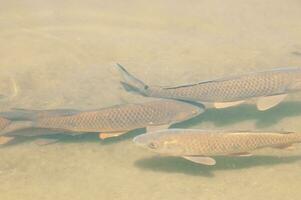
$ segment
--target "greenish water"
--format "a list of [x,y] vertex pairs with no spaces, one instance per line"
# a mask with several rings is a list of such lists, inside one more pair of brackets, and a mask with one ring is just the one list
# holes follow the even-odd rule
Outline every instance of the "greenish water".
[[[279,1],[182,1],[89,1],[41,1],[27,0],[22,2],[1,0],[0,13],[0,90],[9,93],[7,77],[13,77],[17,82],[19,91],[18,96],[9,100],[0,102],[0,109],[4,111],[14,107],[41,109],[65,108],[88,109],[104,107],[122,103],[147,101],[144,97],[124,92],[120,85],[118,72],[114,68],[115,62],[119,62],[140,78],[148,83],[158,85],[173,85],[200,81],[231,74],[277,67],[294,66],[301,66],[301,4],[299,0]],[[62,142],[42,147],[36,145],[30,139],[0,148],[0,199],[7,200],[58,199],[90,199],[226,199],[300,199],[301,195],[301,146],[297,145],[294,151],[275,150],[267,149],[256,152],[256,156],[243,158],[218,157],[216,167],[201,166],[179,158],[161,157],[135,146],[131,141],[132,137],[144,131],[135,131],[127,135],[105,141],[99,141],[96,135],[91,134],[78,137],[62,137]],[[265,112],[258,112],[252,104],[221,110],[209,110],[201,116],[176,126],[184,128],[221,129],[248,129],[301,131],[301,93],[290,95],[286,101],[277,107]]]

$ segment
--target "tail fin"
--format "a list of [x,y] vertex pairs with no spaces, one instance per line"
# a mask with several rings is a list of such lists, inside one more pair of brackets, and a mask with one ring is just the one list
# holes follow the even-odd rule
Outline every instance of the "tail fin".
[[76,114],[77,112],[78,114],[79,110],[71,109],[63,109],[43,110],[35,110],[19,108],[12,108],[11,111],[7,112],[0,112],[0,116],[3,117],[4,117],[10,120],[20,120],[24,121],[29,120],[35,120],[36,118],[43,117],[63,116]]
[[24,129],[33,128],[34,128],[34,122],[32,121],[15,121],[11,123],[1,131],[0,130],[0,135],[5,135],[9,133]]
[[122,86],[123,86],[126,91],[132,91],[137,92],[143,95],[147,96],[147,91],[149,87],[148,85],[147,85],[143,82],[137,78],[135,77],[131,74],[121,65],[117,63],[116,65],[119,71],[123,78],[123,81],[121,81]]
[[36,111],[32,111],[23,109],[16,108],[12,108],[10,111],[4,112],[0,112],[0,116],[10,120],[30,120],[34,119],[35,114],[36,116]]

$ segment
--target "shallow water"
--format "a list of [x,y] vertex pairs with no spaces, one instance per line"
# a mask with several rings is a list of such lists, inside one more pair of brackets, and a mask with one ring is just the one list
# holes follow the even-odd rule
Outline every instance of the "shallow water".
[[[7,101],[1,100],[0,107],[2,111],[15,107],[38,109],[69,108],[86,109],[105,107],[121,103],[146,101],[146,98],[125,92],[120,86],[118,73],[114,68],[115,61],[123,64],[130,71],[148,83],[159,85],[172,85],[205,80],[220,76],[276,67],[301,66],[301,4],[299,0],[279,1],[254,1],[246,2],[233,0],[225,2],[217,1],[138,1],[63,1],[2,1],[0,8],[0,71],[1,90],[5,95],[10,93],[8,77],[13,77],[18,85],[18,96]],[[178,158],[163,158],[133,145],[131,140],[134,135],[144,132],[139,130],[123,136],[105,141],[99,141],[96,135],[92,134],[76,137],[62,137],[60,143],[41,147],[36,145],[30,139],[0,148],[0,199],[16,200],[51,199],[193,199],[300,199],[301,193],[299,187],[301,183],[301,145],[296,145],[295,151],[267,150],[258,151],[255,157],[239,158],[217,158],[217,165],[212,167],[200,166]],[[209,110],[201,116],[176,126],[185,128],[252,129],[301,131],[301,94],[291,94],[286,101],[277,107],[265,112],[258,112],[252,104],[221,110]]]

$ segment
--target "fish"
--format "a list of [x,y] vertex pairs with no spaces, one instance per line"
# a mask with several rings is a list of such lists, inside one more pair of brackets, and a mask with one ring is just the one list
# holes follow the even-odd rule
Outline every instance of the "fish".
[[62,131],[66,134],[70,132],[74,135],[89,132],[95,132],[99,133],[99,138],[104,139],[121,135],[133,130],[146,127],[148,132],[160,129],[165,129],[172,125],[172,124],[184,121],[194,117],[204,112],[204,107],[201,105],[197,106],[184,102],[165,99],[158,99],[152,101],[141,103],[124,104],[95,110],[82,111],[65,113],[62,116],[54,114],[47,116],[47,114],[42,117],[38,117],[32,120],[16,121],[15,123],[1,131],[0,130],[0,135],[10,135],[19,130],[31,128],[50,129]]
[[269,147],[282,149],[291,148],[294,143],[301,143],[301,133],[289,132],[282,131],[282,132],[247,131],[230,131],[208,130],[186,129],[169,129],[167,130],[161,130],[137,136],[133,139],[134,143],[140,146],[160,154],[172,156],[182,157],[195,163],[207,165],[215,165],[216,163],[214,156],[251,156],[253,151],[255,150]]
[[185,100],[201,102],[209,107],[213,107],[219,109],[236,106],[251,100],[255,100],[258,110],[263,111],[274,107],[283,101],[289,93],[297,92],[301,90],[301,68],[297,67],[279,68],[263,71],[242,74],[238,75],[219,78],[212,80],[195,83],[168,87],[158,86],[151,86],[146,84],[128,72],[124,67],[117,63],[116,66],[123,78],[121,83],[127,91],[133,91],[148,97],[154,97]]

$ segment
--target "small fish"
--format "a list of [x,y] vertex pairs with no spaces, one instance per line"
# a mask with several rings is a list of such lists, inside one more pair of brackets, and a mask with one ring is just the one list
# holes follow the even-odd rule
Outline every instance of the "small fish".
[[278,148],[282,149],[287,148],[291,148],[292,144],[301,142],[301,133],[285,132],[265,132],[243,131],[208,131],[202,130],[180,129],[169,129],[167,130],[161,130],[154,132],[137,136],[132,140],[138,145],[144,147],[157,153],[170,155],[171,156],[179,156],[194,162],[207,165],[215,165],[216,161],[210,156],[223,156],[227,155],[232,156],[251,156],[251,151],[267,147]]
[[152,131],[160,129],[165,129],[175,123],[187,120],[198,115],[204,111],[204,109],[201,105],[197,106],[191,104],[173,100],[161,99],[149,102],[136,104],[127,104],[110,107],[97,110],[72,112],[68,114],[63,114],[62,116],[54,114],[50,116],[39,117],[34,120],[17,121],[6,129],[0,132],[3,135],[14,132],[21,129],[32,128],[50,129],[59,130],[66,132],[72,132],[75,134],[80,134],[84,132],[100,132],[99,138],[103,139],[111,137],[115,137],[135,129],[147,127],[147,131]]
[[301,90],[301,68],[281,68],[258,72],[226,77],[208,81],[171,87],[151,86],[147,85],[135,77],[119,64],[116,65],[123,77],[124,81],[121,82],[127,90],[133,90],[145,96],[175,99],[194,101],[198,101],[203,103],[212,105],[216,108],[224,108],[238,105],[243,103],[248,100],[253,99],[257,100],[257,106],[258,110],[267,110],[277,105],[284,100],[288,93],[296,92]]

